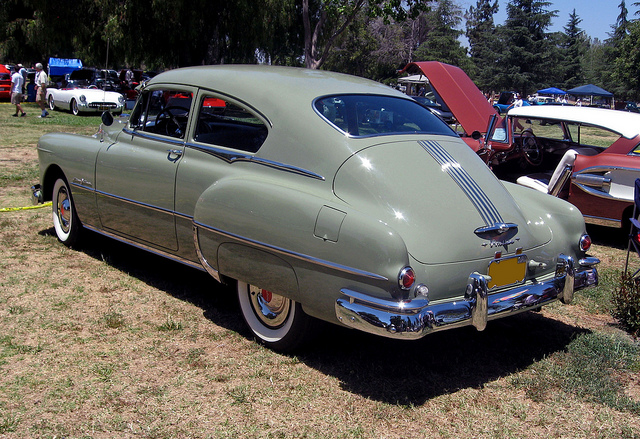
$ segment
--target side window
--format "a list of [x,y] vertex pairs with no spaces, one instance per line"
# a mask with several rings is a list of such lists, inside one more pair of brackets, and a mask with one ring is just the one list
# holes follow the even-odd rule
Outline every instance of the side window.
[[183,139],[185,135],[192,98],[192,93],[188,92],[173,90],[162,90],[152,90],[144,92],[140,98],[134,110],[130,119],[131,127],[146,132]]
[[246,108],[224,100],[209,96],[205,96],[200,103],[196,131],[194,137],[195,141],[207,144],[242,150],[248,152],[256,152],[262,146],[268,134],[268,130],[263,121]]
[[561,123],[554,121],[537,119],[523,118],[513,118],[513,122],[514,130],[518,133],[524,129],[528,129],[538,137],[556,140],[560,141],[569,140],[565,134]]

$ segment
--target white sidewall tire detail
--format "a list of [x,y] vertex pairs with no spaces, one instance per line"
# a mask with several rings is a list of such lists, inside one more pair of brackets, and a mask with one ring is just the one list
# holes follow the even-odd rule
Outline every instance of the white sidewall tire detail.
[[[67,245],[73,244],[77,238],[79,226],[77,217],[69,188],[66,182],[63,178],[58,178],[54,185],[52,195],[52,215],[54,228],[58,239],[63,243]],[[60,205],[65,199],[68,200],[68,206],[64,208],[68,215],[68,224],[64,224],[64,219],[61,219],[62,214]]]
[[260,321],[256,315],[250,299],[249,285],[247,283],[238,281],[237,284],[238,297],[243,317],[253,333],[262,341],[267,345],[280,342],[286,337],[291,334],[291,330],[296,316],[297,307],[295,302],[291,301],[288,314],[283,324],[276,328],[270,328],[266,326]]

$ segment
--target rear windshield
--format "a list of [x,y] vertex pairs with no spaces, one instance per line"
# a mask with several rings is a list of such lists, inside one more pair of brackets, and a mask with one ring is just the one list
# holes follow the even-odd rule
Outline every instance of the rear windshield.
[[368,136],[417,133],[456,136],[452,129],[443,121],[415,101],[388,96],[368,95],[341,95],[318,98],[314,104],[316,111],[325,119],[339,130],[351,136]]

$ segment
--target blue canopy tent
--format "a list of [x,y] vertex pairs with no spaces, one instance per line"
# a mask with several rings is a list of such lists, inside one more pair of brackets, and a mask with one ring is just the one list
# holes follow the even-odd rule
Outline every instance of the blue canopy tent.
[[537,91],[538,94],[555,95],[564,95],[568,93],[556,87],[552,87],[543,89]]
[[613,99],[613,93],[607,91],[599,87],[592,84],[588,84],[580,87],[573,88],[567,91],[568,94],[576,96],[590,96],[590,105],[593,104],[593,97],[601,97]]
[[81,69],[83,65],[81,59],[71,59],[49,58],[49,76],[63,76],[75,70]]

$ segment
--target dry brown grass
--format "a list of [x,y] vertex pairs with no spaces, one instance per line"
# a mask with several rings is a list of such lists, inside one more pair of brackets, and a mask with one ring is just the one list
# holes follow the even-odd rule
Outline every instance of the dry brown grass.
[[[0,438],[196,438],[215,437],[298,438],[528,437],[595,438],[640,437],[639,358],[628,351],[634,343],[616,328],[614,320],[594,306],[606,292],[583,295],[575,306],[552,305],[539,313],[529,313],[490,323],[484,333],[466,328],[433,335],[416,342],[397,342],[328,326],[320,339],[296,356],[281,355],[262,348],[251,340],[243,325],[233,294],[204,274],[89,233],[79,248],[69,249],[58,243],[53,233],[48,209],[0,212]],[[0,207],[26,205],[35,161],[35,137],[9,143],[3,134],[10,109],[0,104],[0,148],[11,161],[1,163],[3,175],[27,175],[0,181]],[[593,346],[605,348],[627,347],[612,355],[629,363],[606,365],[615,390],[609,393],[590,390],[586,379],[575,376],[576,341],[591,340]],[[603,260],[602,269],[613,273],[624,264],[624,245],[607,229],[594,229],[595,254]],[[581,351],[592,362],[604,356],[588,348]],[[93,132],[95,127],[70,129]],[[611,394],[617,402],[604,398]]]

